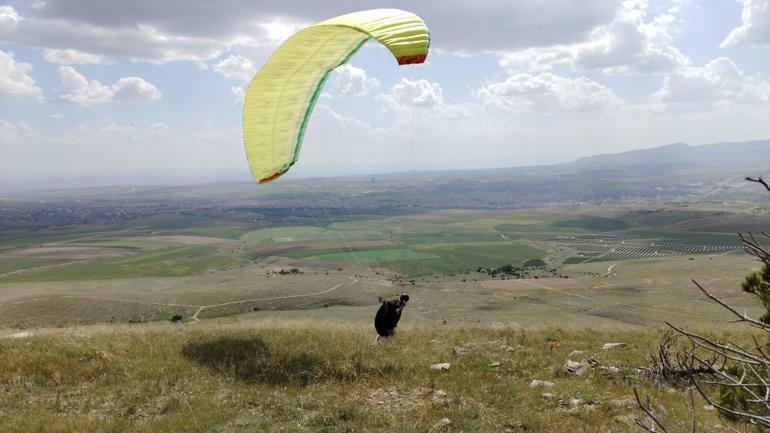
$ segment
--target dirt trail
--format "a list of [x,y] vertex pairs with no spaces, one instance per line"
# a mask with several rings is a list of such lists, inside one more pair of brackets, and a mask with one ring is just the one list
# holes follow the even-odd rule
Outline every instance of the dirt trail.
[[[192,317],[193,323],[197,323],[201,320],[197,317],[203,310],[213,308],[242,303],[257,302],[272,301],[290,299],[323,295],[331,292],[346,284],[344,283],[340,283],[330,288],[319,292],[306,294],[290,295],[281,297],[263,298],[242,300],[202,306],[199,307]],[[348,284],[354,284],[358,282],[357,278],[351,276],[352,282]]]
[[87,295],[73,295],[53,296],[36,298],[13,302],[5,304],[0,304],[1,307],[30,302],[42,301],[52,297],[65,298],[93,299],[117,302],[174,307],[193,308],[197,309],[193,316],[191,324],[199,322],[198,314],[207,309],[243,303],[256,302],[273,301],[306,297],[319,296],[333,292],[345,284],[356,284],[359,280],[353,276],[350,283],[340,283],[328,289],[321,291],[312,293],[282,296],[278,297],[250,299],[225,302],[217,304],[205,305],[200,305],[173,303],[168,303],[145,301]]

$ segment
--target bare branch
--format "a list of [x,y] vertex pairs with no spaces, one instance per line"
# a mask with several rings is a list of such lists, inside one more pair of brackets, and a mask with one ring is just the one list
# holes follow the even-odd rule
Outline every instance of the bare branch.
[[760,183],[762,185],[770,192],[770,186],[766,181],[765,182],[761,176],[754,178],[748,176],[744,178],[746,179],[745,180],[752,182]]
[[770,332],[770,326],[762,322],[752,318],[745,314],[741,314],[733,307],[718,298],[713,295],[700,285],[697,281],[693,279],[692,281],[708,298],[722,306],[726,309],[731,312],[738,317],[743,321],[747,322],[753,326],[764,330]]
[[640,419],[636,418],[635,421],[637,425],[652,433],[657,433],[653,425],[657,425],[664,433],[668,433],[668,431],[665,427],[657,418],[653,413],[648,396],[648,406],[644,405],[641,400],[635,387],[633,390],[637,403],[639,407],[650,419],[654,424],[650,426],[645,425]]

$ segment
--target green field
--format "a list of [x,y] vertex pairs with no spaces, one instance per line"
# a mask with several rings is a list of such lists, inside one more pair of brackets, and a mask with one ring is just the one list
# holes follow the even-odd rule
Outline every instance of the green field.
[[194,228],[189,228],[155,231],[154,234],[159,235],[184,235],[203,236],[227,239],[237,239],[248,230],[230,227],[192,227]]
[[359,264],[374,264],[402,260],[422,260],[439,258],[438,256],[419,252],[404,248],[381,249],[343,248],[336,250],[321,250],[286,254],[290,257],[296,257],[309,258],[314,260],[330,262],[351,262]]
[[[445,315],[461,315],[463,323],[556,324],[569,317],[571,326],[634,326],[655,323],[669,314],[708,324],[712,309],[690,306],[690,277],[701,277],[726,297],[742,305],[748,301],[735,292],[743,275],[756,265],[740,253],[735,234],[694,230],[694,220],[713,221],[715,213],[727,224],[740,224],[746,215],[713,205],[705,210],[670,208],[651,212],[632,206],[589,206],[528,210],[490,211],[441,211],[348,218],[315,215],[315,225],[304,222],[253,227],[221,224],[186,225],[201,221],[200,217],[156,216],[107,230],[103,226],[33,231],[28,239],[18,233],[6,234],[0,261],[0,315],[6,323],[97,323],[102,321],[157,320],[179,313],[189,318],[196,308],[173,305],[207,306],[200,318],[249,312],[255,308],[262,312],[297,310],[323,317],[327,306],[346,305],[345,315],[366,315],[378,296],[389,296],[404,290],[392,281],[405,282],[426,301],[426,316],[413,316],[413,320],[434,321]],[[560,277],[567,283],[536,283],[491,290],[484,281],[514,278],[503,273],[492,277],[480,271],[510,265],[517,268],[530,259],[542,260],[546,266],[523,272],[528,279]],[[93,254],[67,259],[67,248],[95,248]],[[298,276],[277,276],[275,270],[297,268]],[[340,285],[344,287],[325,295],[304,296]],[[58,251],[56,256],[34,255],[47,248]],[[352,286],[346,286],[356,274],[360,280]],[[122,255],[102,256],[109,252]]]
[[[181,432],[220,433],[277,432],[569,432],[580,431],[635,432],[633,387],[667,406],[663,417],[672,424],[689,414],[682,392],[641,382],[634,372],[648,360],[666,320],[743,341],[749,338],[720,307],[704,299],[689,280],[695,278],[721,299],[754,316],[760,312],[755,299],[739,290],[742,279],[758,265],[740,250],[734,234],[711,230],[717,217],[727,226],[740,226],[746,215],[712,205],[709,209],[665,210],[651,214],[634,206],[572,207],[533,210],[425,212],[331,219],[320,215],[294,223],[219,225],[199,217],[158,216],[112,227],[85,227],[6,234],[0,250],[0,332],[0,432]],[[385,345],[373,345],[372,319],[381,298],[391,298],[404,292],[412,296],[395,338]],[[579,378],[564,373],[564,363],[572,356],[619,368],[619,376],[607,376],[600,367]],[[511,265],[517,268],[533,258],[546,265],[512,274],[492,274],[491,269]],[[717,426],[717,413],[697,405],[699,421]],[[603,342],[630,342],[626,352],[601,351]],[[529,387],[532,379],[553,381],[548,390]],[[448,372],[431,371],[430,364],[451,362]],[[697,220],[710,222],[700,231]]]
[[177,277],[193,275],[199,275],[209,269],[214,268],[218,269],[236,263],[232,258],[216,255],[217,248],[212,246],[186,246],[150,252],[143,252],[126,257],[104,260],[95,260],[85,263],[77,263],[67,266],[37,271],[33,269],[25,273],[2,278],[0,282],[24,282],[70,280],[104,280],[126,278],[151,277]]
[[4,274],[23,269],[28,269],[59,264],[68,262],[66,259],[38,258],[0,258],[0,274]]

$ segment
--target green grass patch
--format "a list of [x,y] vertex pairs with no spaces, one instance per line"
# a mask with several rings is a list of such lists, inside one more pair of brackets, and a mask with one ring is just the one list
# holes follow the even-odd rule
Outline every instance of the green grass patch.
[[38,267],[53,265],[68,262],[64,259],[34,258],[0,258],[0,274],[2,274],[24,269],[32,269]]
[[508,264],[519,266],[529,259],[543,258],[546,254],[542,250],[516,242],[506,241],[498,242],[461,243],[453,244],[430,244],[414,245],[412,249],[437,255],[445,262],[440,266],[441,272],[457,272],[476,269],[480,267],[496,267]]
[[65,246],[79,246],[98,247],[111,248],[135,250],[139,250],[153,246],[157,247],[157,243],[145,241],[111,240],[107,239],[105,240],[86,240],[74,242],[68,242]]
[[154,232],[154,235],[185,235],[209,237],[225,239],[239,239],[247,230],[230,227],[194,227],[192,228],[186,228],[182,229],[158,231]]
[[623,220],[595,217],[590,218],[566,220],[556,222],[551,224],[552,227],[558,228],[577,229],[592,232],[600,232],[622,230],[629,228],[629,224]]
[[140,253],[127,257],[73,264],[66,266],[29,272],[0,279],[3,282],[53,281],[66,280],[88,280],[145,277],[175,277],[193,275],[198,275],[210,269],[219,268],[235,263],[234,259],[227,257],[214,255],[218,249],[213,246],[185,246],[157,251]]
[[314,260],[334,262],[347,261],[353,261],[354,263],[373,264],[403,260],[415,260],[439,258],[438,256],[428,253],[415,251],[404,248],[380,249],[348,249],[342,248],[341,251],[312,255],[308,257]]
[[[690,418],[687,394],[637,380],[632,366],[647,364],[647,353],[656,348],[659,331],[632,332],[488,329],[403,329],[387,344],[373,345],[371,329],[323,327],[298,324],[286,329],[248,323],[238,327],[207,327],[205,323],[183,332],[179,327],[162,326],[95,332],[86,339],[65,333],[22,339],[0,340],[1,432],[140,432],[147,433],[203,432],[221,433],[276,432],[504,432],[575,432],[590,431],[637,432],[633,417],[642,416],[633,399],[633,389],[651,398],[666,426]],[[594,369],[581,377],[562,374],[564,362],[572,350],[583,350],[602,364],[621,367],[619,379],[609,379]],[[446,360],[454,346],[466,347],[466,355],[451,358],[452,367],[446,372],[431,371],[430,364]],[[699,425],[720,425],[717,412],[704,409],[700,399],[695,406]],[[626,351],[600,351],[601,345],[611,340],[633,343]],[[529,387],[533,378],[555,382],[548,390]],[[442,417],[452,420],[450,426],[435,428]],[[551,340],[561,341],[561,347],[548,348]],[[581,400],[569,411],[571,399]]]
[[51,242],[56,242],[69,240],[88,235],[90,236],[94,234],[103,233],[107,234],[109,232],[99,232],[84,228],[82,229],[46,230],[28,231],[12,231],[0,233],[0,251],[4,251],[26,246],[39,245]]

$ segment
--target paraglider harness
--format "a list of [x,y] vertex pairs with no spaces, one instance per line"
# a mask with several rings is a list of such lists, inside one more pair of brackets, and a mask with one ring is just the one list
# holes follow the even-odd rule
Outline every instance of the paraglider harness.
[[393,335],[400,319],[403,308],[409,301],[409,294],[403,293],[399,299],[385,300],[381,297],[379,298],[381,305],[376,314],[374,324],[378,335],[382,337],[389,337]]

